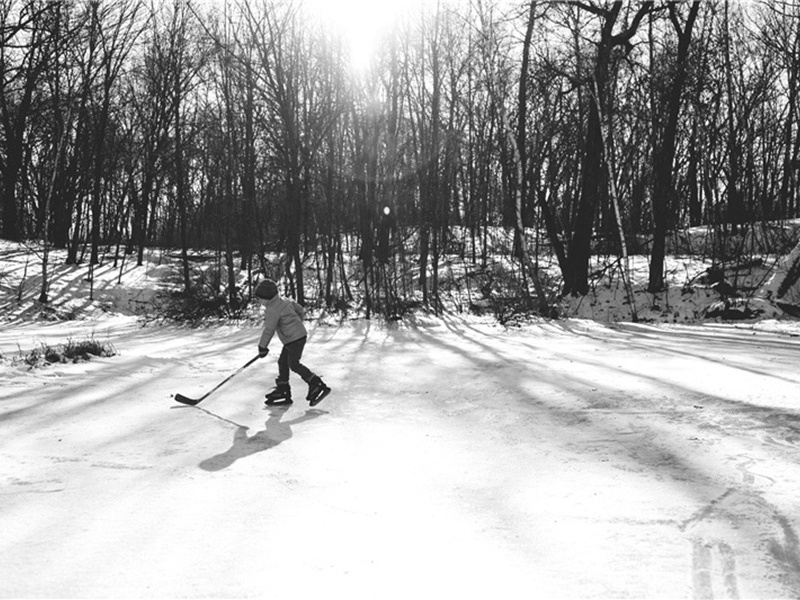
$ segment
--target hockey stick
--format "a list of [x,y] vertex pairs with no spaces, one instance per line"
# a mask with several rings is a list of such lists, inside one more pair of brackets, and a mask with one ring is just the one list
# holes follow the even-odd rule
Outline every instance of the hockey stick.
[[189,398],[181,394],[176,394],[173,398],[178,402],[192,406],[196,405],[206,398],[223,385],[240,373],[254,362],[260,358],[260,356],[256,355],[236,371],[221,382],[212,389],[198,399]]

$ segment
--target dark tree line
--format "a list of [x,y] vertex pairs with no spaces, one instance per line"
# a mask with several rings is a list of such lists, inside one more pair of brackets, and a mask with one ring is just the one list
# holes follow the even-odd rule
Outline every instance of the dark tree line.
[[[534,295],[544,311],[552,285],[539,261],[552,256],[561,275],[557,292],[581,295],[589,290],[591,256],[600,251],[622,256],[630,251],[650,255],[650,292],[664,288],[664,259],[673,231],[705,224],[724,243],[760,221],[797,218],[800,165],[800,5],[795,1],[611,2],[588,0],[545,2],[452,1],[415,8],[385,36],[366,72],[353,71],[345,43],[294,0],[148,3],[141,0],[0,0],[0,236],[11,241],[40,240],[46,248],[67,249],[67,262],[96,265],[110,247],[142,263],[146,247],[170,247],[181,253],[184,290],[193,289],[192,249],[215,249],[220,258],[219,292],[234,309],[247,297],[240,274],[282,277],[297,298],[338,306],[362,297],[368,310],[391,314],[412,298],[438,308],[443,275],[454,255],[481,269],[504,252],[517,262],[522,292]],[[498,240],[498,230],[514,236],[510,249]]]

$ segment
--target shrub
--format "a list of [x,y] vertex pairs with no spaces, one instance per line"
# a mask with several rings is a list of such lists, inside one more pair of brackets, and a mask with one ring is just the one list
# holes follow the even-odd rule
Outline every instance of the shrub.
[[113,356],[117,353],[111,344],[97,341],[93,337],[79,342],[69,339],[66,343],[53,346],[43,343],[39,348],[35,348],[21,358],[25,363],[31,367],[45,366],[54,363],[64,363],[71,362],[75,363],[87,361],[93,357],[106,357]]
[[162,306],[161,315],[169,320],[189,323],[195,325],[211,320],[217,320],[236,317],[236,312],[231,310],[227,303],[226,298],[207,294],[202,290],[193,289],[190,293],[174,291]]

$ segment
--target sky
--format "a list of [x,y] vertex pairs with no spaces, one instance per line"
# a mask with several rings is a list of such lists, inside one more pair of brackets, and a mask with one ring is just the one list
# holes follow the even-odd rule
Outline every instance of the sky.
[[378,0],[303,0],[303,3],[311,13],[334,32],[340,34],[350,50],[351,64],[356,72],[362,72],[368,68],[381,38],[409,11],[417,10],[426,5],[434,4],[435,0],[400,0],[394,1]]

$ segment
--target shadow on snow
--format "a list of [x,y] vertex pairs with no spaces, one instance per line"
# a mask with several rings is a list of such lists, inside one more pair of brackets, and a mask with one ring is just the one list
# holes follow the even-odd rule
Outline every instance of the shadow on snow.
[[[226,451],[204,460],[199,464],[200,468],[206,471],[213,472],[225,469],[233,465],[236,461],[273,448],[293,437],[292,426],[317,418],[328,413],[318,409],[310,409],[297,418],[287,421],[281,421],[282,417],[286,414],[288,407],[273,406],[268,408],[270,415],[265,424],[265,429],[248,437],[248,427],[237,424],[231,448]],[[205,409],[200,409],[207,413]]]

